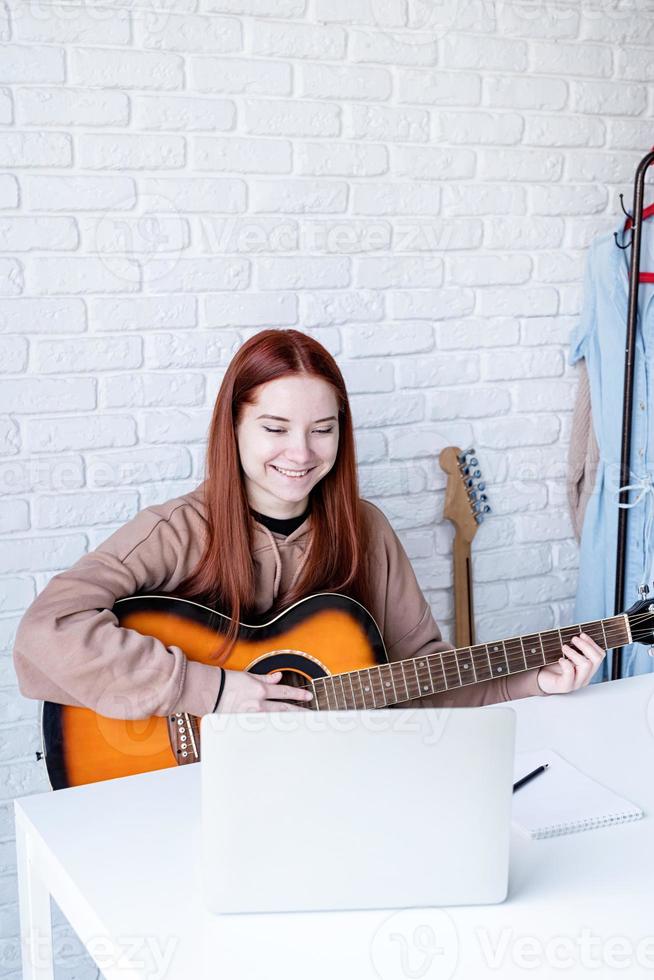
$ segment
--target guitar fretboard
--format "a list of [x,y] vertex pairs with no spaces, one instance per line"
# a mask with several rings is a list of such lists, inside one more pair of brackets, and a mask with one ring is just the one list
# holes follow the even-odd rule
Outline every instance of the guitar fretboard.
[[623,614],[611,618],[488,643],[483,643],[382,665],[319,678],[312,682],[314,698],[310,706],[316,710],[387,707],[394,704],[534,669],[557,661],[562,654],[561,647],[583,631],[605,650],[632,642],[627,617]]

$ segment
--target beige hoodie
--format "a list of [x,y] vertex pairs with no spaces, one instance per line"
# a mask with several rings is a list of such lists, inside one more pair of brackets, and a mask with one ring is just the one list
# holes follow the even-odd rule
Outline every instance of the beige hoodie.
[[[190,493],[143,510],[70,569],[54,576],[28,609],[19,624],[13,656],[21,693],[26,697],[89,708],[107,717],[136,719],[182,711],[198,716],[213,711],[220,682],[220,669],[187,659],[182,649],[120,626],[111,610],[116,600],[148,589],[174,593],[176,586],[189,574],[201,556],[207,530],[203,483]],[[443,640],[400,541],[382,512],[365,500],[365,510],[372,527],[373,601],[369,611],[379,626],[391,662],[450,649]],[[306,555],[312,515],[286,539],[256,522],[253,552],[256,578],[256,612],[264,613],[287,594],[299,574]],[[403,705],[436,706],[488,704],[541,693],[534,670],[402,703]]]

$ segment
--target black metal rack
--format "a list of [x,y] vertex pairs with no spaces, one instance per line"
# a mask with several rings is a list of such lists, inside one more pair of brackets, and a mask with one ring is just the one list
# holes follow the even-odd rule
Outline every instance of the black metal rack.
[[[629,485],[633,394],[635,345],[640,277],[640,261],[645,175],[648,168],[654,161],[654,147],[640,162],[636,171],[634,187],[634,201],[632,211],[633,231],[631,243],[631,260],[629,274],[629,289],[625,355],[620,479],[620,488]],[[628,516],[628,509],[620,506],[618,514],[618,526],[616,556],[615,615],[622,613],[625,607],[625,552]],[[611,680],[619,679],[622,675],[622,647],[613,650]],[[619,503],[627,503],[629,491],[621,490],[619,494]]]

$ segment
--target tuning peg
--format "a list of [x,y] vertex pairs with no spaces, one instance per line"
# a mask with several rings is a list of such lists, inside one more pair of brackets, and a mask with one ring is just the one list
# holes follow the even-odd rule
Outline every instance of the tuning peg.
[[478,482],[477,488],[479,491],[483,491],[487,488],[486,487],[485,483],[481,482],[479,484]]
[[491,512],[491,508],[489,505],[485,505],[483,508],[483,513],[489,513]]
[[484,517],[480,514],[475,514],[475,522],[479,525],[483,523],[484,519]]
[[469,465],[473,466],[477,466],[478,464],[478,460],[477,458],[473,456],[469,461]]
[[474,454],[475,451],[474,448],[470,447],[458,455],[458,461],[463,464],[466,460],[466,457],[471,454]]
[[639,586],[637,590],[638,594],[641,599],[645,599],[649,593],[650,590],[648,584],[644,584]]
[[488,499],[486,494],[482,493],[479,497],[479,500],[484,502]]

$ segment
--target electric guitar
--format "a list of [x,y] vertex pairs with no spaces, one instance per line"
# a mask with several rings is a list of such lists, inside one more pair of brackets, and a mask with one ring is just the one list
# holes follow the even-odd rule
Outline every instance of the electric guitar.
[[439,455],[440,466],[448,475],[444,511],[444,517],[452,522],[455,528],[455,535],[453,547],[453,568],[455,615],[455,642],[457,647],[473,644],[475,640],[471,555],[471,544],[484,517],[491,509],[487,502],[484,483],[479,481],[482,474],[473,448],[462,452],[458,447],[446,447]]
[[[639,600],[628,612],[599,621],[389,662],[377,623],[361,604],[338,593],[311,594],[265,622],[240,625],[237,640],[224,666],[263,675],[282,669],[281,683],[312,689],[313,699],[302,706],[317,710],[386,708],[398,703],[537,668],[559,660],[562,645],[583,630],[605,650],[635,642],[651,643],[654,637],[654,602]],[[196,762],[200,759],[199,719],[184,712],[138,720],[107,718],[87,708],[43,702],[42,709],[43,756],[52,788],[56,789]],[[118,599],[112,610],[121,626],[181,647],[190,660],[216,665],[212,655],[230,619],[203,603],[157,592]]]

